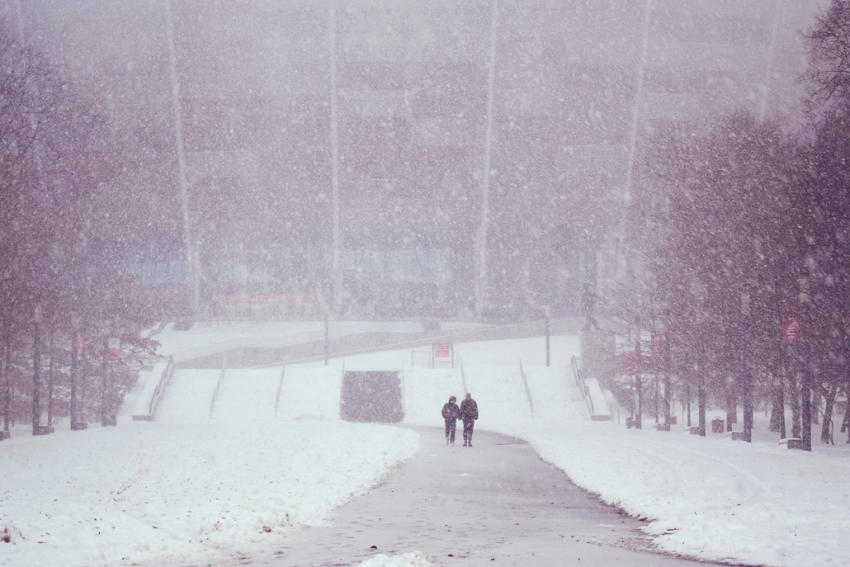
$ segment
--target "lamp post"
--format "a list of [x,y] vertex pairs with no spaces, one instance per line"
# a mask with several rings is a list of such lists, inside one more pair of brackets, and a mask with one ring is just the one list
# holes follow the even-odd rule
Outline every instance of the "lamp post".
[[175,42],[175,35],[170,0],[164,0],[168,61],[176,152],[177,151],[179,194],[183,224],[183,236],[190,287],[190,307],[193,319],[197,317],[199,306],[200,266],[198,254],[193,240],[189,206],[189,185],[183,133],[180,83],[177,68],[177,58]]

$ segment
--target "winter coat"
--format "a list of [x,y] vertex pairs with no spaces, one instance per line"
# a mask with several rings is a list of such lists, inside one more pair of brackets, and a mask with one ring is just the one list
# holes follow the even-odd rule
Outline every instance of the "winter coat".
[[442,414],[443,418],[447,421],[452,420],[456,420],[461,418],[461,411],[457,404],[453,402],[448,402],[443,406],[442,410]]
[[460,408],[461,413],[463,421],[470,420],[478,420],[478,410],[477,403],[472,399],[466,399],[462,401]]

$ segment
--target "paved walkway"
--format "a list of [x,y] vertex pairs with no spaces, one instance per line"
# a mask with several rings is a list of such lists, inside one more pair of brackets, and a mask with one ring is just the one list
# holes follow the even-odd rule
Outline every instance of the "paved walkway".
[[475,447],[445,446],[440,429],[421,428],[422,449],[413,459],[391,472],[381,484],[365,496],[357,498],[337,510],[325,527],[306,527],[294,533],[264,557],[235,557],[238,564],[294,567],[354,565],[377,554],[395,555],[418,550],[436,565],[499,566],[621,565],[630,567],[706,565],[652,553],[650,543],[638,530],[640,522],[624,515],[571,484],[561,471],[546,463],[523,441],[487,432],[475,432]]

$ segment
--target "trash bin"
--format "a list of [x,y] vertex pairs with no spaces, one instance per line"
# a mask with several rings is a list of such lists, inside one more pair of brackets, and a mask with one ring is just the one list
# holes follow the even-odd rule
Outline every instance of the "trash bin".
[[719,418],[716,419],[712,420],[711,425],[712,423],[712,433],[724,433],[724,420]]

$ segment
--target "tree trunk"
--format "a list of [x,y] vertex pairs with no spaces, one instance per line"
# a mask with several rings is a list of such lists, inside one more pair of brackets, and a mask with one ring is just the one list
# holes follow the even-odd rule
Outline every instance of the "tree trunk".
[[40,386],[41,356],[40,323],[37,319],[33,324],[33,372],[32,395],[32,427],[33,435],[37,435],[40,425],[41,410],[40,403]]
[[801,421],[801,394],[799,386],[799,378],[796,371],[792,369],[788,376],[789,396],[790,394],[792,417],[792,428],[791,437],[800,439],[802,434]]
[[776,388],[776,392],[779,414],[779,438],[784,439],[788,437],[788,429],[785,420],[785,388],[786,384],[790,383],[789,377],[790,373],[788,366],[788,359],[785,355],[785,351],[780,345],[779,350],[779,363],[776,376],[777,380]]
[[733,390],[735,386],[732,384],[727,385],[726,400],[726,431],[732,431],[733,424],[737,422],[736,417],[737,410],[736,403],[736,398]]
[[78,394],[77,387],[79,376],[79,368],[80,364],[79,357],[79,330],[75,328],[72,332],[71,343],[70,387],[70,418],[72,430],[75,429],[80,420],[78,415],[77,400]]
[[742,402],[743,410],[743,429],[744,437],[747,442],[751,442],[754,419],[753,386],[753,375],[750,368],[745,368]]
[[838,391],[837,381],[832,383],[832,387],[825,397],[824,416],[822,424],[821,438],[821,442],[825,444],[834,444],[832,418],[832,414],[834,405],[834,401]]
[[636,422],[636,429],[642,429],[642,422],[643,400],[641,368],[642,364],[641,357],[641,346],[640,327],[638,322],[637,331],[637,337],[635,343],[635,382],[637,397]]
[[664,337],[666,342],[663,353],[664,359],[664,424],[668,431],[670,427],[671,401],[672,388],[671,383],[671,372],[670,368],[671,364],[671,344],[669,338],[669,333],[665,333]]
[[10,427],[12,404],[12,392],[11,379],[12,357],[12,344],[11,321],[7,318],[4,322],[4,359],[3,363],[4,391],[3,395],[4,401],[4,432],[10,432]]
[[684,388],[684,399],[686,410],[686,420],[688,428],[692,427],[691,410],[691,392],[690,388],[692,372],[686,371],[685,374],[686,378]]
[[774,383],[771,388],[771,403],[772,407],[770,412],[769,431],[774,432],[781,432],[784,428],[784,398],[782,390],[781,376],[775,375],[773,377],[774,382],[778,381],[779,384]]
[[846,430],[848,434],[848,438],[847,443],[850,444],[850,369],[848,369],[846,378],[847,382],[846,383],[845,390],[847,401],[845,407],[845,413],[842,424],[842,431]]
[[49,426],[53,425],[53,399],[54,383],[55,361],[54,351],[55,341],[55,329],[56,325],[55,318],[51,318],[49,332],[49,356],[48,379],[48,398],[47,421],[47,425]]
[[706,371],[704,347],[700,346],[699,349],[699,355],[698,374],[697,378],[698,382],[698,391],[697,395],[698,399],[698,421],[699,433],[702,437],[706,435],[706,400],[705,377]]
[[812,391],[811,414],[811,424],[819,424],[819,417],[818,417],[820,406],[821,399],[821,395],[819,389],[813,386]]

